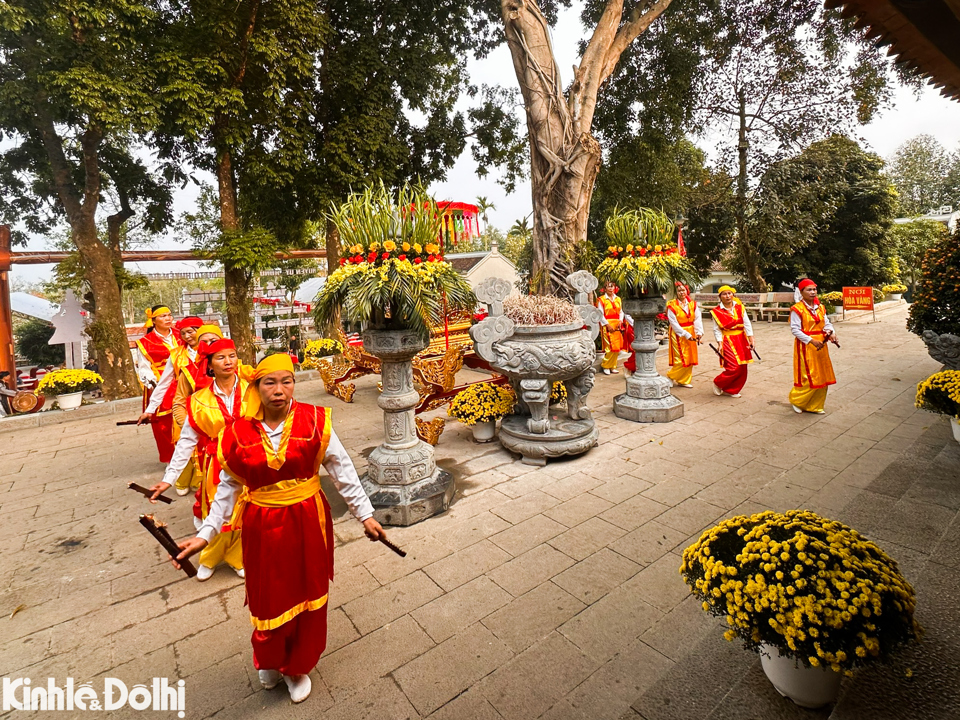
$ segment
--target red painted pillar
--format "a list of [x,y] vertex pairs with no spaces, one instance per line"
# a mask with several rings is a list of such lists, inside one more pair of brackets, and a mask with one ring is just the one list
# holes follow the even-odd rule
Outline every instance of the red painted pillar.
[[9,226],[0,225],[0,371],[9,371],[10,375],[4,380],[10,389],[16,390],[16,365],[14,352],[13,337],[12,311],[10,297],[9,272],[11,268],[11,238]]

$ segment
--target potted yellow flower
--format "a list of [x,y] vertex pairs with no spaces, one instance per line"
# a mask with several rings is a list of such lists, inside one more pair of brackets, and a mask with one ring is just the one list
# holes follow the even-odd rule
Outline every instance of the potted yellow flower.
[[74,410],[82,405],[82,396],[84,391],[94,390],[103,382],[103,378],[97,373],[86,369],[60,369],[48,373],[38,382],[37,392],[43,394],[52,394],[57,396],[57,401],[61,410]]
[[892,300],[898,301],[902,299],[902,294],[906,292],[907,286],[901,283],[894,283],[892,284],[886,285],[881,288],[882,292]]
[[960,388],[960,371],[954,370],[942,370],[918,384],[915,404],[917,408],[944,415],[949,416],[954,439],[960,443]]
[[342,354],[343,350],[342,344],[337,340],[322,338],[308,342],[304,350],[304,359],[300,366],[304,369],[318,369],[323,359],[324,358]]
[[512,411],[516,400],[515,394],[510,387],[488,382],[478,382],[470,385],[455,396],[448,407],[448,415],[455,418],[472,429],[474,439],[478,442],[488,442],[494,439],[497,421]]
[[740,638],[747,649],[760,652],[763,669],[779,693],[804,707],[820,707],[836,700],[841,674],[861,665],[884,660],[901,646],[920,637],[922,630],[914,618],[915,598],[913,587],[901,576],[896,562],[874,544],[849,527],[807,511],[795,510],[780,514],[771,511],[731,518],[703,533],[699,540],[684,551],[680,572],[707,612],[727,619],[726,639]]

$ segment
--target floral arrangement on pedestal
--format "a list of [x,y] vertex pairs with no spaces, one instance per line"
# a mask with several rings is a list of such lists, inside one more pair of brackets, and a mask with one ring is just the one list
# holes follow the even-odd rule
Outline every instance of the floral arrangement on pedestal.
[[885,659],[904,644],[919,639],[923,630],[914,618],[915,596],[912,586],[901,576],[896,562],[874,544],[849,527],[807,511],[795,510],[781,514],[770,511],[731,518],[705,532],[698,541],[684,551],[680,572],[707,612],[727,619],[726,639],[740,638],[747,649],[756,650],[767,644],[811,667],[826,667],[838,672]]
[[103,383],[103,379],[98,373],[84,369],[59,369],[47,373],[38,383],[37,392],[46,395],[63,395],[80,392],[95,390]]
[[641,207],[636,210],[622,211],[616,208],[606,222],[606,233],[608,241],[607,256],[597,268],[595,274],[602,285],[610,281],[614,282],[627,296],[634,297],[644,292],[661,293],[672,291],[676,281],[693,287],[698,286],[702,278],[674,241],[675,225],[664,212]]
[[337,340],[326,338],[309,341],[304,349],[304,359],[300,366],[304,369],[317,369],[320,365],[322,358],[342,354],[344,349],[342,344]]
[[478,423],[493,422],[500,419],[512,411],[516,400],[513,390],[508,386],[487,382],[480,382],[469,385],[455,396],[448,407],[448,415],[455,418],[465,425],[472,426]]
[[899,294],[904,294],[907,290],[907,286],[901,283],[894,283],[892,284],[884,285],[881,289],[884,295]]
[[960,371],[952,370],[943,370],[932,375],[917,385],[916,404],[917,408],[956,418],[960,417]]
[[465,278],[444,261],[442,247],[439,243],[442,215],[435,201],[421,187],[403,186],[395,197],[382,183],[351,196],[346,202],[332,210],[329,217],[340,233],[342,255],[339,267],[330,275],[316,299],[315,316],[318,326],[324,326],[340,315],[345,322],[386,330],[410,329],[427,340],[431,327],[440,325],[446,312],[473,310],[476,300]]

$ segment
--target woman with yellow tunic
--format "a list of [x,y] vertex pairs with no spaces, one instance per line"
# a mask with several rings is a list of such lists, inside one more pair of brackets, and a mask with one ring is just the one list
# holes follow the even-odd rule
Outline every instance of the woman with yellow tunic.
[[282,681],[287,685],[292,702],[302,702],[311,692],[310,674],[325,648],[328,587],[332,578],[334,542],[330,509],[320,485],[319,469],[322,465],[371,540],[386,538],[349,457],[332,428],[330,409],[298,403],[293,399],[295,380],[291,357],[278,353],[260,362],[246,394],[242,417],[223,430],[218,446],[221,480],[210,512],[195,538],[180,542],[180,560],[202,550],[218,534],[227,517],[233,528],[242,528],[246,592],[253,630],[252,639],[254,662],[261,684],[269,690]]
[[791,331],[795,338],[794,351],[794,386],[789,394],[789,401],[795,412],[823,413],[828,386],[836,383],[828,348],[828,341],[836,342],[836,333],[817,297],[817,287],[814,281],[806,279],[798,284],[802,299],[791,308],[790,322]]
[[[217,441],[222,430],[241,416],[244,396],[248,383],[237,375],[239,364],[234,343],[228,339],[217,339],[211,344],[204,343],[200,351],[202,356],[201,365],[205,374],[212,374],[212,382],[206,383],[190,397],[187,407],[187,419],[173,456],[162,481],[151,488],[153,492],[152,500],[167,489],[191,463],[193,458],[201,481],[194,509],[194,524],[199,529],[209,513],[220,477],[220,469],[216,453]],[[197,580],[203,582],[211,577],[217,565],[224,561],[240,575],[244,577],[240,532],[225,524],[221,532],[200,552]]]
[[689,288],[685,284],[676,282],[676,298],[667,303],[666,312],[669,328],[669,370],[666,375],[673,383],[682,387],[692,387],[693,368],[698,364],[698,347],[703,334],[702,317],[697,303],[690,298]]
[[605,354],[601,367],[604,374],[618,374],[617,365],[620,351],[624,349],[624,336],[622,326],[624,319],[621,300],[616,294],[616,285],[612,282],[607,282],[604,287],[604,294],[597,300],[597,307],[602,311],[601,324],[601,342]]

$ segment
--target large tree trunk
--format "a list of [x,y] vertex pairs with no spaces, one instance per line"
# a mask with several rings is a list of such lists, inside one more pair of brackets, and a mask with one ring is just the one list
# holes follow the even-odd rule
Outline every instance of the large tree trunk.
[[599,89],[612,73],[622,53],[669,5],[672,0],[657,0],[635,10],[627,18],[623,16],[623,0],[609,0],[582,57],[569,90],[564,92],[551,44],[548,24],[535,0],[500,0],[507,41],[524,101],[531,154],[531,178],[533,209],[533,264],[530,284],[533,292],[540,294],[566,293],[565,276],[574,268],[577,246],[585,241],[591,199],[601,160],[601,148],[591,131]]
[[[249,271],[242,267],[229,267],[224,262],[224,279],[227,313],[230,335],[236,345],[239,358],[249,364],[254,364],[256,356],[253,328],[253,312],[251,296],[251,277]],[[221,230],[226,233],[240,231],[240,223],[237,208],[237,195],[230,151],[221,151],[218,158],[217,169]]]
[[70,225],[72,238],[80,254],[84,269],[84,275],[93,295],[95,307],[94,319],[86,329],[98,354],[100,373],[104,380],[102,391],[107,400],[136,396],[140,392],[124,324],[120,290],[114,267],[114,254],[98,237],[96,218],[101,188],[99,155],[102,133],[96,128],[88,128],[80,138],[83,159],[84,185],[81,190],[75,185],[73,168],[66,158],[62,140],[57,133],[44,98],[38,98],[34,123],[45,147],[52,172],[53,183]]
[[94,320],[87,327],[87,333],[98,352],[99,371],[104,380],[103,393],[108,400],[135,396],[141,393],[139,382],[136,377],[125,328],[120,288],[116,277],[113,251],[98,240],[96,224],[91,219],[87,222],[80,223],[72,228],[72,238],[80,252],[84,269],[84,276],[92,291],[96,309]]
[[[327,280],[339,266],[340,250],[340,234],[335,224],[328,218],[326,222],[325,235],[325,240],[327,271]],[[337,337],[337,332],[341,327],[341,322],[339,309],[326,327],[318,327],[317,331],[330,337]]]

